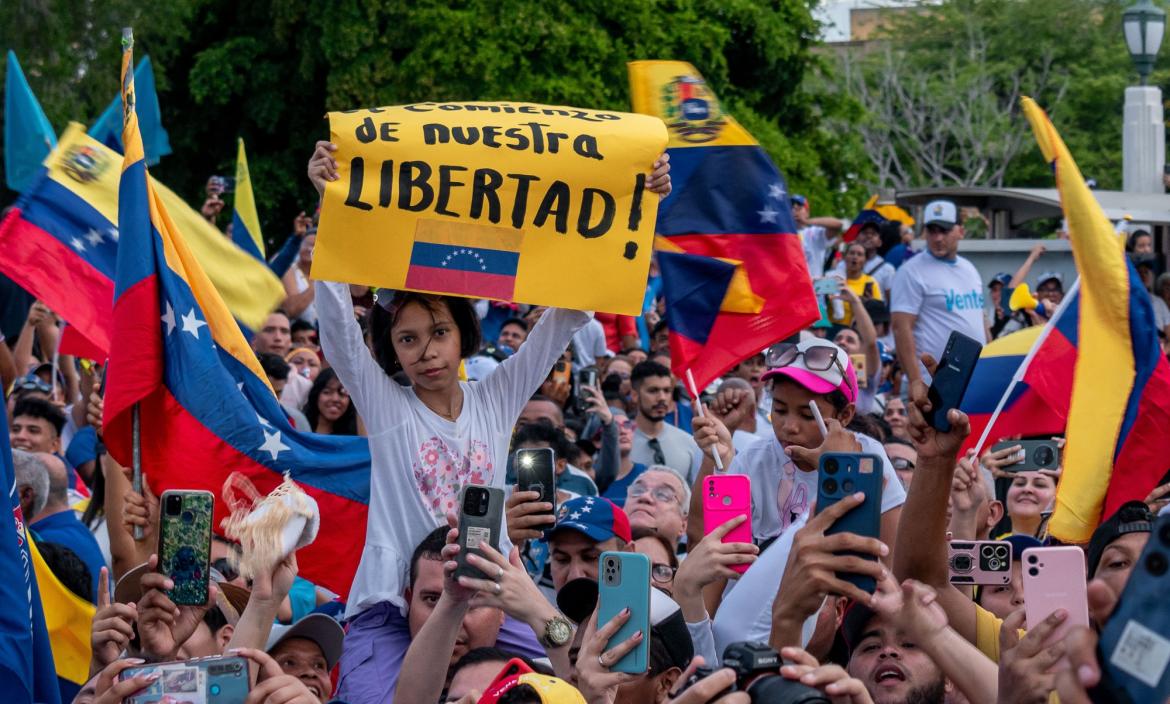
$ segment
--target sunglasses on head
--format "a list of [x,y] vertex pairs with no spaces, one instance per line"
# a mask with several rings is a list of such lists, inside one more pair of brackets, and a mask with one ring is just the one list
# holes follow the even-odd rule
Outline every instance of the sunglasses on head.
[[767,367],[773,369],[791,366],[796,362],[799,357],[803,356],[806,368],[812,371],[828,371],[835,366],[845,378],[846,374],[845,368],[838,358],[840,350],[836,346],[822,345],[812,345],[802,352],[795,343],[779,343],[769,350],[766,361]]
[[25,378],[15,382],[13,386],[13,391],[38,391],[44,393],[51,393],[52,389],[50,385],[38,378]]
[[911,471],[915,469],[915,463],[905,458],[897,458],[890,461],[895,470],[904,471]]

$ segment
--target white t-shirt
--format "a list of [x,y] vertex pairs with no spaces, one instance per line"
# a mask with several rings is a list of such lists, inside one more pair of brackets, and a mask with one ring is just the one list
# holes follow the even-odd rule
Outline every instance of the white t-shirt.
[[[303,293],[308,289],[311,283],[300,267],[295,264],[292,268],[297,289],[297,293]],[[318,321],[318,314],[315,300],[310,302],[297,318],[312,324],[316,325]]]
[[599,358],[615,356],[607,347],[604,328],[600,322],[592,318],[587,324],[576,332],[572,338],[573,352],[579,366],[594,366]]
[[369,436],[372,465],[366,540],[347,604],[346,617],[350,618],[376,603],[390,601],[405,610],[403,595],[412,550],[431,530],[445,524],[445,512],[456,508],[459,493],[466,483],[503,487],[513,426],[526,402],[538,388],[577,330],[590,319],[590,314],[578,311],[551,309],[545,312],[520,350],[480,382],[460,384],[463,391],[463,407],[456,421],[448,421],[428,409],[411,388],[400,386],[377,365],[363,341],[346,284],[318,281],[316,287],[322,348],[365,423]]
[[[663,423],[657,439],[665,460],[662,464],[670,467],[684,477],[688,485],[692,485],[698,473],[703,457],[702,452],[690,434],[668,423]],[[653,450],[650,446],[651,439],[640,430],[636,428],[630,455],[631,460],[648,466],[656,464]]]
[[[746,474],[751,480],[752,502],[752,524],[754,536],[761,541],[777,536],[799,516],[806,515],[817,494],[817,472],[802,471],[784,452],[779,439],[773,434],[771,439],[751,444],[743,452],[736,455],[727,471],[733,474]],[[871,437],[854,433],[864,453],[875,455],[883,459],[883,475],[886,479],[882,494],[882,513],[905,502],[905,492],[881,444]],[[786,480],[791,482],[791,489],[784,497],[780,497],[781,485]]]
[[[774,436],[772,440],[759,442],[735,457],[728,471],[751,476],[753,505],[753,533],[757,538],[778,537],[740,579],[731,583],[725,592],[713,624],[716,651],[721,652],[729,643],[745,640],[767,641],[770,636],[772,605],[786,568],[794,535],[808,520],[810,505],[815,498],[817,473],[800,471],[784,453],[779,441]],[[880,443],[867,436],[855,434],[862,447],[862,452],[882,457],[884,481],[881,510],[883,514],[905,504],[906,493]],[[790,473],[794,488],[783,510],[777,502],[781,476]]]
[[909,313],[917,316],[913,329],[916,355],[930,354],[939,361],[952,330],[957,331],[982,343],[986,343],[984,321],[984,295],[982,282],[976,269],[966,258],[958,257],[953,261],[941,260],[927,252],[908,261],[897,271],[892,296],[891,313]]
[[826,229],[820,226],[809,225],[799,231],[804,254],[811,278],[815,279],[824,276],[824,264],[829,242]]
[[[893,287],[897,270],[880,255],[875,254],[873,258],[867,259],[862,268],[863,272],[873,278],[877,283],[883,297],[888,297]],[[847,279],[845,262],[841,260],[834,268],[832,273]]]
[[1170,307],[1161,296],[1154,295],[1152,298],[1155,323],[1158,330],[1164,331],[1170,323]]

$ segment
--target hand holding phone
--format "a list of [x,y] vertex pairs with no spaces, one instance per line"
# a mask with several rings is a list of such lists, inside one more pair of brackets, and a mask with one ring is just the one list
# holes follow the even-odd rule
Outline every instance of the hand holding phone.
[[954,330],[950,336],[934,374],[926,396],[932,408],[924,414],[926,422],[940,432],[950,432],[951,424],[947,418],[949,411],[959,407],[983,348],[981,343]]
[[1087,583],[1084,550],[1074,546],[1027,548],[1022,554],[1026,623],[1028,629],[1035,628],[1057,609],[1062,608],[1067,611],[1068,617],[1054,631],[1048,642],[1056,642],[1065,638],[1071,627],[1089,625],[1088,606],[1086,587]]
[[[703,507],[704,535],[707,535],[734,518],[745,515],[746,520],[730,531],[720,542],[725,543],[753,543],[751,520],[751,491],[750,478],[746,475],[710,475],[704,480]],[[730,569],[742,574],[751,566],[749,564],[728,565]]]
[[[826,453],[821,455],[818,473],[818,492],[816,510],[818,515],[848,496],[860,491],[865,494],[865,500],[836,521],[825,532],[826,536],[842,533],[850,533],[876,539],[880,538],[881,500],[884,475],[882,460],[876,455],[857,453]],[[848,573],[838,573],[837,577],[871,593],[876,590],[876,582],[872,577]],[[857,553],[846,553],[873,560],[873,555]]]
[[599,585],[597,625],[600,629],[628,607],[630,613],[629,618],[610,639],[610,647],[617,645],[640,631],[643,635],[642,639],[634,648],[615,663],[606,663],[610,671],[637,674],[647,672],[651,621],[650,597],[650,560],[645,554],[605,551],[599,558]]
[[991,451],[998,452],[1016,446],[1020,447],[1015,462],[999,465],[1000,470],[1008,472],[1039,471],[1043,470],[1056,471],[1060,469],[1062,462],[1062,454],[1060,444],[1057,440],[1047,439],[1037,439],[1035,440],[1008,440],[999,442],[992,446]]
[[1006,541],[961,541],[951,540],[948,547],[949,580],[951,584],[962,585],[1008,585],[1011,581],[1012,556],[1010,543]]
[[166,594],[177,606],[200,606],[207,603],[209,596],[211,539],[214,499],[210,492],[189,490],[167,490],[160,497],[161,512],[159,531],[158,572],[170,578],[175,586]]
[[[535,501],[551,503],[551,508],[547,511],[527,514],[535,516],[548,516],[554,519],[557,505],[555,462],[555,452],[550,448],[537,448],[535,449],[520,449],[515,452],[514,464],[517,480],[516,487],[518,491],[538,492],[541,496]],[[552,527],[550,522],[548,528]]]
[[123,704],[158,704],[164,702],[194,702],[232,704],[245,701],[250,691],[248,659],[238,656],[212,656],[183,661],[149,664],[126,668],[118,675],[121,682],[138,676],[157,675],[156,679],[145,689],[125,699]]
[[455,577],[465,576],[477,579],[490,579],[490,577],[469,563],[467,559],[468,555],[473,553],[483,558],[483,553],[478,548],[481,543],[486,543],[496,550],[500,551],[500,537],[504,499],[503,490],[496,488],[467,484],[461,493],[461,506],[459,522],[458,544],[460,548],[456,561]]

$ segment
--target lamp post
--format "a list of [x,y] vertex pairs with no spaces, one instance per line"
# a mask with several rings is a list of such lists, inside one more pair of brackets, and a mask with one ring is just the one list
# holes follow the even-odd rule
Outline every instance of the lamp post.
[[1163,193],[1162,174],[1165,162],[1165,133],[1161,91],[1158,87],[1146,85],[1148,77],[1153,68],[1164,34],[1166,18],[1165,12],[1152,4],[1151,0],[1139,0],[1123,12],[1123,27],[1126,44],[1140,78],[1140,85],[1126,87],[1123,123],[1123,190],[1127,192],[1152,193]]

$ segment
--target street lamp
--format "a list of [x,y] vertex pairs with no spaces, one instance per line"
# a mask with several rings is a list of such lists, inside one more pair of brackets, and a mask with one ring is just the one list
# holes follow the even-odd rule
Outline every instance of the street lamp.
[[1123,115],[1123,190],[1132,193],[1163,193],[1162,177],[1165,161],[1165,125],[1161,91],[1159,87],[1147,85],[1147,79],[1153,68],[1165,32],[1166,14],[1149,0],[1138,0],[1123,12],[1123,31],[1129,53],[1140,76],[1140,85],[1126,87]]
[[1152,4],[1151,0],[1140,0],[1123,12],[1123,24],[1124,34],[1128,49],[1141,80],[1141,85],[1146,85],[1147,79],[1151,72],[1163,38],[1166,20],[1165,12]]

